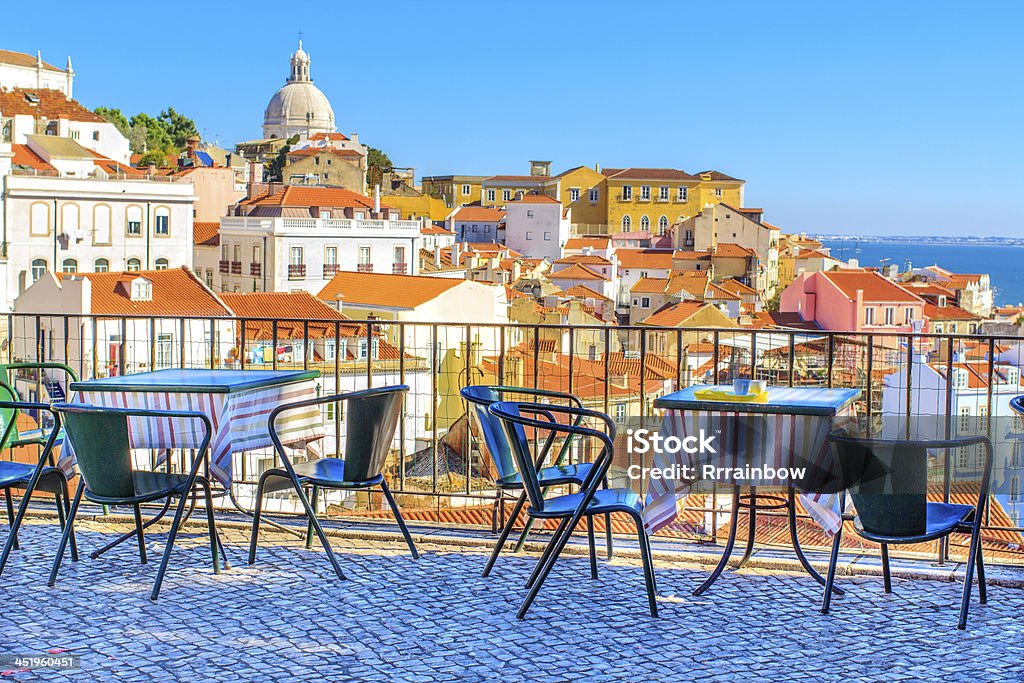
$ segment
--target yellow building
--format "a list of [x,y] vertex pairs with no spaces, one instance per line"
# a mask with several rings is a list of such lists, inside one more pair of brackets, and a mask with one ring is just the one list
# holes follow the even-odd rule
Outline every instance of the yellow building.
[[448,208],[455,208],[481,201],[481,189],[482,183],[488,176],[456,175],[443,175],[441,176],[426,176],[421,179],[421,191],[426,195],[442,200]]
[[283,181],[287,184],[319,185],[344,188],[365,195],[367,191],[366,182],[366,156],[353,149],[321,148],[309,147],[288,152],[282,175]]
[[443,200],[422,193],[410,194],[392,194],[385,192],[382,196],[382,202],[399,211],[403,219],[412,219],[427,218],[432,221],[444,221],[451,212]]
[[509,202],[514,200],[519,192],[524,195],[532,193],[547,194],[554,197],[555,179],[547,175],[527,175],[523,176],[507,175],[500,175],[485,179],[482,184],[482,195],[481,204],[486,207],[503,207]]
[[650,231],[653,235],[663,234],[671,225],[695,216],[707,204],[730,203],[741,207],[744,182],[716,171],[707,171],[693,175],[677,169],[665,168],[608,168],[603,171],[607,186],[606,233]]
[[606,223],[607,205],[606,177],[597,170],[584,166],[578,166],[567,170],[552,178],[553,182],[548,187],[548,194],[562,202],[564,208],[571,209],[571,220],[574,232],[578,234],[587,234],[595,227],[601,227],[595,232],[603,232]]

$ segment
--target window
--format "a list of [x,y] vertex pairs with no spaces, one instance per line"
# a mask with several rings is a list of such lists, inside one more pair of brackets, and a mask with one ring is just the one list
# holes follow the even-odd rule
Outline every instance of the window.
[[[324,352],[324,359],[327,361],[333,361],[336,357],[336,341],[332,339],[325,341]],[[333,404],[328,404],[329,408],[333,408]]]
[[212,289],[214,285],[214,273],[213,269],[207,269],[205,273],[205,283],[207,287]]
[[569,188],[569,199],[574,202],[579,200],[580,196],[580,188],[574,188]]
[[627,233],[631,231],[631,219],[629,215],[624,215],[621,220],[621,232]]
[[650,221],[647,215],[642,215],[640,222],[640,231],[648,231],[650,228]]
[[142,211],[141,207],[135,206],[127,207],[126,218],[126,234],[130,236],[142,236]]
[[622,187],[622,201],[630,201],[632,198],[632,186],[626,185]]
[[159,236],[169,236],[169,214],[168,210],[164,208],[161,208],[156,210],[155,223],[155,234]]
[[241,262],[241,245],[236,243],[233,247],[233,261],[237,262]]
[[93,141],[99,141],[100,137],[100,132],[98,131],[93,131],[92,133],[92,137]]
[[677,193],[677,200],[681,202],[686,202],[688,199],[688,187],[679,187]]
[[152,283],[142,277],[138,277],[131,282],[131,289],[130,298],[134,301],[148,301],[152,299]]
[[486,193],[486,197],[488,202],[494,202],[496,197],[496,191],[492,189],[488,189]]
[[254,245],[252,249],[252,263],[257,264],[261,263],[261,245]]
[[39,280],[47,270],[47,263],[45,259],[34,259],[31,264],[31,274],[33,283]]
[[131,272],[137,272],[141,270],[141,263],[140,259],[134,257],[127,260],[127,270]]
[[670,188],[667,186],[661,186],[659,189],[659,197],[658,197],[660,201],[669,201],[669,192]]
[[905,309],[905,324],[909,325],[913,323],[914,319],[914,313],[913,309],[909,307]]
[[551,239],[551,232],[544,232],[544,240],[546,241],[550,241]]
[[658,234],[663,236],[666,232],[668,227],[668,220],[666,216],[662,215],[659,219],[658,224]]
[[527,217],[532,219],[533,217],[534,219],[534,211],[532,210],[527,210]]
[[617,423],[624,423],[626,418],[626,403],[616,403],[614,411],[614,418]]
[[95,260],[93,270],[98,273],[103,272],[109,272],[109,260],[105,258],[99,258]]
[[640,301],[640,306],[643,308],[649,308],[650,306],[650,298],[648,297],[642,297]]
[[322,221],[323,220],[331,219],[331,211],[329,210],[320,210],[319,213],[319,217]]
[[393,255],[393,272],[397,274],[404,274],[407,272],[406,253],[406,247],[403,245],[394,246]]
[[509,190],[503,190],[502,193],[502,197],[503,201],[509,201],[511,198],[511,191]]
[[329,246],[325,248],[325,265],[332,266],[337,266],[337,246]]
[[77,260],[69,258],[64,260],[61,268],[63,273],[73,273],[77,272],[78,268]]
[[891,326],[895,324],[895,307],[885,307],[885,320],[884,325]]
[[462,195],[465,196],[469,196],[471,193],[471,186],[468,184],[463,184],[462,187]]
[[723,197],[723,192],[722,188],[715,188],[715,196],[719,198]]
[[599,188],[591,188],[589,191],[589,202],[595,202],[599,201]]
[[[365,338],[359,340],[358,359],[362,360],[367,358],[367,341]],[[375,338],[372,341],[372,358],[377,359],[379,355],[379,340]]]
[[93,221],[93,243],[97,245],[103,245],[110,244],[111,240],[111,210],[109,206],[103,204],[94,206]]
[[292,246],[290,249],[290,258],[289,265],[303,265],[303,247],[299,246]]
[[34,236],[45,236],[50,234],[50,221],[49,204],[42,202],[36,202],[31,205],[30,214],[30,234]]
[[864,325],[875,325],[875,308],[870,306],[865,308],[864,313]]
[[360,246],[358,252],[358,264],[361,266],[370,265],[372,262],[372,252],[370,246]]
[[155,261],[154,266],[156,270],[164,270],[168,269],[169,265],[168,259],[164,258],[157,258]]
[[157,335],[156,348],[156,368],[170,368],[173,364],[173,341],[171,333],[161,333]]
[[644,185],[640,189],[640,199],[644,201],[650,200],[651,196],[651,190],[650,186]]
[[532,231],[527,231],[526,234],[526,240],[532,240]]

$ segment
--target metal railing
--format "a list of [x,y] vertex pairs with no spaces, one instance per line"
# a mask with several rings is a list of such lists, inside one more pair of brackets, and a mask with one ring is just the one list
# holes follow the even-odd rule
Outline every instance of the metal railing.
[[[623,419],[655,415],[654,400],[691,383],[727,383],[740,376],[764,379],[775,385],[848,387],[862,390],[853,410],[862,420],[894,420],[910,429],[913,419],[931,418],[947,436],[961,432],[969,408],[998,448],[993,503],[986,515],[987,554],[994,561],[1024,561],[1024,509],[1019,482],[1024,479],[1023,430],[1009,410],[1009,398],[1024,392],[1014,350],[1024,339],[1013,336],[749,329],[396,322],[378,319],[347,322],[334,319],[87,316],[8,313],[0,361],[65,361],[84,378],[129,374],[154,369],[154,360],[177,367],[250,369],[296,367],[320,370],[319,390],[337,392],[402,383],[411,387],[388,473],[414,519],[442,513],[472,522],[492,513],[496,504],[492,470],[468,430],[459,390],[468,384],[493,383],[568,391],[580,397],[586,406]],[[941,501],[954,501],[972,463],[967,454],[951,453],[932,466],[934,490]],[[674,534],[697,539],[715,539],[721,532],[716,521],[728,496],[712,494],[694,498],[693,510],[713,522]],[[274,456],[259,453],[242,456],[240,484],[251,485]],[[615,463],[623,468],[633,463],[628,453],[620,453]],[[372,500],[358,507],[362,514],[374,514]],[[942,545],[939,559],[960,551]],[[344,417],[325,413],[325,419],[339,425]]]

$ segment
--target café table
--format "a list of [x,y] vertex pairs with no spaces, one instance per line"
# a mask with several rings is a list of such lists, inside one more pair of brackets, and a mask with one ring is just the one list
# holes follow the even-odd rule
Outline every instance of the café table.
[[[788,469],[801,466],[810,473],[803,480],[729,477],[715,481],[733,488],[729,535],[721,559],[709,577],[692,593],[697,596],[709,589],[726,568],[735,545],[740,508],[749,510],[747,546],[737,568],[742,567],[752,555],[758,510],[786,510],[791,545],[804,570],[823,586],[826,581],[810,564],[802,550],[797,535],[796,490],[804,510],[829,535],[834,535],[842,523],[839,491],[829,490],[828,483],[839,480],[826,438],[838,421],[850,415],[860,390],[817,387],[769,387],[763,400],[753,401],[701,397],[709,391],[728,393],[733,387],[695,385],[654,400],[654,408],[665,410],[659,436],[683,439],[690,436],[714,437],[711,452],[655,452],[651,468],[663,471],[689,466],[692,477],[650,478],[644,514],[647,531],[651,534],[675,521],[693,488],[705,488],[712,482],[702,477],[705,465],[733,470],[747,466],[766,466]],[[765,487],[773,492],[765,495]]]
[[[314,380],[321,376],[317,370],[223,370],[180,368],[72,382],[69,387],[75,402],[105,407],[142,408],[153,410],[198,411],[210,417],[213,428],[207,474],[223,487],[222,492],[239,511],[248,513],[233,494],[233,454],[272,446],[268,425],[269,413],[280,404],[314,398],[318,395]],[[147,418],[129,418],[129,437],[133,448],[157,450],[167,454],[173,449],[198,449],[203,435],[193,419]],[[323,422],[317,405],[290,412],[278,419],[278,432],[284,445],[297,448],[310,447],[325,434]],[[58,465],[68,474],[74,473],[73,444],[65,443]],[[145,525],[156,523],[168,509],[166,504],[163,510]],[[118,540],[93,554],[100,554],[123,540]]]

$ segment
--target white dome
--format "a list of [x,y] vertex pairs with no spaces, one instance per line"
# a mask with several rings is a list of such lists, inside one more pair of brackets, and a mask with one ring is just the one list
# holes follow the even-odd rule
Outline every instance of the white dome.
[[263,128],[265,138],[277,137],[286,138],[296,134],[323,132],[336,132],[333,110],[326,96],[313,83],[309,75],[310,58],[299,43],[299,50],[291,56],[291,74],[285,85],[275,93],[266,107]]

